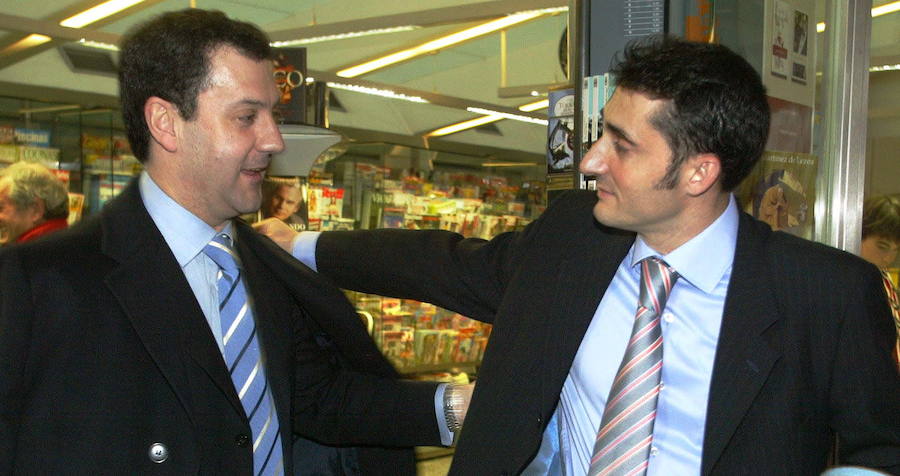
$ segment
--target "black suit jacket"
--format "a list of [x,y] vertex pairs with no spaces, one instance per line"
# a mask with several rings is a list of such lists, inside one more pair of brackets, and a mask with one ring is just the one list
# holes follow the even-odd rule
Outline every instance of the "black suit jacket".
[[[776,474],[818,474],[824,467],[834,431],[840,433],[842,462],[900,470],[900,381],[888,358],[894,333],[876,268],[852,255],[782,233],[773,233],[767,225],[741,214],[736,251],[712,376],[702,461],[703,475]],[[325,233],[319,238],[316,255],[319,272],[334,278],[341,287],[428,301],[495,324],[450,474],[515,474],[522,470],[535,454],[585,332],[604,293],[636,236],[600,225],[591,216],[596,197],[591,192],[570,192],[555,201],[543,216],[520,233],[506,233],[488,242],[439,231],[417,232],[394,230]]]
[[[183,273],[143,205],[136,181],[96,217],[73,229],[36,242],[5,250],[0,256],[0,474],[251,474],[253,452],[242,435],[250,435],[250,428],[214,338]],[[246,226],[236,222],[236,244],[253,302],[260,341],[281,427],[286,474],[311,462],[291,460],[294,432],[326,444],[383,444],[397,449],[357,448],[359,469],[366,474],[414,474],[414,461],[408,445],[439,442],[434,413],[434,385],[397,382],[393,368],[383,359],[341,292]],[[170,455],[164,463],[152,463],[147,453],[153,443],[164,443]],[[316,449],[305,456],[317,457]]]

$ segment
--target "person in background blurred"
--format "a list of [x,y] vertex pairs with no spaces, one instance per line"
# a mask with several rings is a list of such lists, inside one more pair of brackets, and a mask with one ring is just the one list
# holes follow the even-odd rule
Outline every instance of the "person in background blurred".
[[897,285],[886,270],[893,264],[897,257],[900,246],[900,194],[871,197],[864,202],[861,249],[860,256],[878,267],[881,271],[884,285],[890,304],[898,335],[893,354],[900,370],[900,302]]
[[45,167],[37,163],[25,162],[16,162],[0,172],[0,235],[4,236],[0,242],[4,245],[26,242],[67,227],[67,219],[69,211],[67,188],[64,183]]

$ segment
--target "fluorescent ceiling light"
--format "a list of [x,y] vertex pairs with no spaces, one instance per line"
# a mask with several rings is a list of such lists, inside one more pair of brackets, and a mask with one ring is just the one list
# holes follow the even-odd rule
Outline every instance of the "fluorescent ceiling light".
[[568,6],[562,6],[558,7],[552,7],[540,9],[530,10],[520,12],[516,12],[517,14],[528,13],[553,14],[568,12],[569,8]]
[[58,23],[62,26],[73,28],[80,28],[112,15],[139,3],[145,0],[109,0],[77,14]]
[[429,101],[418,96],[410,96],[390,90],[356,85],[331,82],[327,82],[327,84],[330,88],[345,90],[383,97],[408,101],[418,103],[428,103]]
[[869,68],[870,72],[893,71],[900,70],[900,64],[895,64],[891,65],[883,65],[873,66]]
[[113,51],[120,51],[117,45],[89,40],[81,38],[78,43],[84,46],[93,48],[106,50]]
[[520,106],[517,108],[522,111],[530,112],[542,109],[549,107],[549,99],[543,99],[538,101]]
[[890,13],[900,11],[900,1],[896,1],[887,4],[872,8],[872,16],[876,17]]
[[[876,7],[872,7],[871,13],[872,17],[876,17],[900,11],[900,0],[893,2]],[[826,28],[825,22],[820,22],[816,24],[816,29],[818,33],[824,32]]]
[[26,37],[8,46],[1,51],[0,50],[0,55],[12,54],[50,41],[52,38],[44,35],[36,34],[31,34]]
[[499,121],[503,119],[503,117],[496,115],[488,115],[465,121],[437,129],[425,135],[428,137],[434,137],[447,135]]
[[341,77],[352,78],[400,62],[428,53],[442,49],[471,39],[486,35],[547,14],[541,11],[532,11],[510,15],[463,30],[422,44],[415,47],[399,51],[340,71],[336,74]]
[[271,46],[276,48],[317,43],[321,42],[345,39],[361,37],[382,34],[411,31],[422,27],[412,25],[387,28],[383,28],[361,31],[344,33],[314,37],[272,42]]
[[540,119],[527,116],[496,111],[488,109],[473,107],[466,107],[467,111],[482,114],[502,117],[502,118],[543,125],[548,125],[548,121],[545,119]]
[[[434,137],[447,135],[506,119],[511,119],[540,124],[547,125],[547,121],[539,119],[494,111],[486,109],[469,107],[467,111],[487,114],[480,117],[443,127],[426,134],[426,137]],[[548,107],[549,103],[549,99],[545,99],[527,104],[518,107],[518,109],[528,112]]]

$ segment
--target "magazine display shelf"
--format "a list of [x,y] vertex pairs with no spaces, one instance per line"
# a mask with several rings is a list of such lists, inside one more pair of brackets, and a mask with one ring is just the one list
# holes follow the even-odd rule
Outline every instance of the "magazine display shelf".
[[[315,167],[305,182],[308,229],[318,231],[380,228],[439,229],[457,232],[465,236],[489,239],[503,232],[522,229],[545,208],[544,182],[516,182],[504,176],[436,169],[424,174],[412,168],[397,170],[367,161],[342,157],[327,164]],[[427,303],[370,295],[348,291],[347,295],[356,307],[374,340],[391,363],[404,375],[445,381],[466,382],[477,370],[490,335],[491,326]]]

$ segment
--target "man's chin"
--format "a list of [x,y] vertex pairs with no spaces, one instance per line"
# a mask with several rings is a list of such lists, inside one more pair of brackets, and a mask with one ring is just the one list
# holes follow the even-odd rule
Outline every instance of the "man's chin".
[[609,210],[602,208],[600,203],[598,203],[593,210],[593,216],[596,221],[605,226],[613,228],[621,228],[621,220],[617,220],[613,214]]

